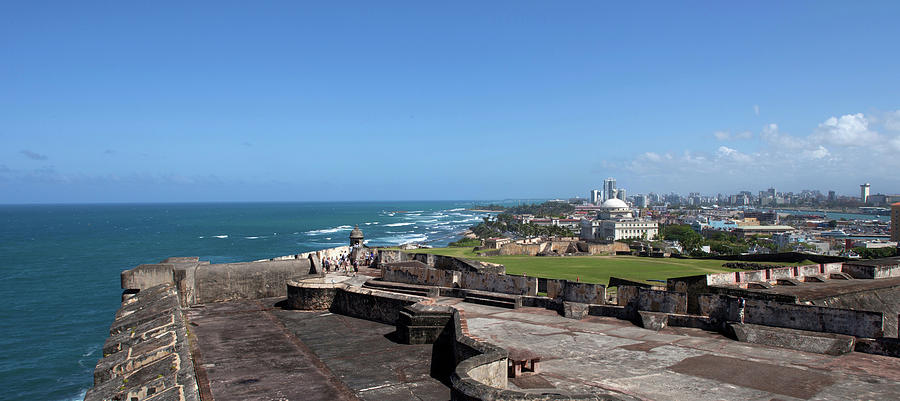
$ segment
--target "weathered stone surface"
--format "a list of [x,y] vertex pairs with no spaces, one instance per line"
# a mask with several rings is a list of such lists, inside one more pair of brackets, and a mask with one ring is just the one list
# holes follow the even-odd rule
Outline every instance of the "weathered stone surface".
[[567,318],[579,320],[587,316],[589,312],[589,304],[584,303],[570,302],[563,302],[563,312],[565,317]]
[[98,361],[94,374],[94,386],[86,395],[85,400],[174,400],[199,400],[199,392],[187,339],[187,331],[177,296],[169,283],[145,289],[132,298],[125,301],[110,329],[111,335],[104,345],[104,357]]
[[195,297],[197,303],[219,302],[238,299],[256,299],[287,296],[285,283],[290,280],[294,280],[309,277],[311,265],[308,259],[299,260],[284,260],[261,262],[235,263],[198,266],[195,273]]
[[876,312],[832,308],[809,305],[787,304],[771,300],[743,299],[743,309],[741,305],[741,298],[730,296],[708,294],[700,296],[701,314],[722,322],[741,322],[762,325],[820,332],[851,335],[856,337],[875,338],[883,336],[883,314]]
[[749,324],[732,323],[727,325],[738,341],[772,346],[797,350],[801,351],[832,355],[843,355],[854,350],[855,339],[851,336],[798,330]]
[[326,310],[330,308],[340,285],[335,284],[315,283],[307,283],[294,281],[290,281],[286,283],[287,289],[287,306],[292,309],[303,310]]
[[406,344],[431,344],[435,342],[446,328],[452,316],[452,308],[441,305],[426,305],[421,303],[417,303],[406,307],[400,311],[396,325],[397,336],[400,342]]
[[856,340],[855,351],[878,355],[890,356],[891,357],[900,358],[900,339],[896,338],[888,338],[866,339],[861,338]]
[[647,288],[637,287],[625,285],[619,285],[617,292],[617,301],[618,305],[631,307],[636,311],[643,311],[686,314],[688,307],[688,303],[687,294],[678,292],[655,290]]
[[642,327],[646,329],[659,331],[666,327],[668,322],[668,316],[666,313],[654,312],[642,311],[638,312],[639,317],[639,321]]
[[[334,313],[285,310],[274,309],[271,313],[323,363],[332,374],[348,387],[359,399],[375,401],[438,400],[449,400],[450,392],[448,386],[440,382],[440,377],[436,377],[434,356],[435,344],[409,345],[396,342],[394,334],[395,326],[364,319],[355,318]],[[298,387],[305,378],[294,376],[294,382],[284,392],[291,391],[294,386]],[[314,397],[297,399],[316,399]]]

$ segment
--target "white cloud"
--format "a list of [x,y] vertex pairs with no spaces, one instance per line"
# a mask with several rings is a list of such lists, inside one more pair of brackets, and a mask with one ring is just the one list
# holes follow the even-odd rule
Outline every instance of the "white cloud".
[[720,146],[717,151],[716,155],[719,160],[724,160],[737,162],[741,163],[752,162],[753,158],[750,156],[734,149],[724,146]]
[[878,133],[869,130],[869,121],[862,113],[844,115],[839,118],[835,117],[831,117],[819,125],[815,132],[811,137],[813,140],[843,146],[870,146],[876,143],[880,140]]
[[900,131],[900,110],[895,110],[897,111],[887,112],[883,117],[883,125],[887,130],[894,131]]
[[712,134],[716,139],[722,141],[734,139],[736,140],[741,139],[750,139],[753,137],[753,133],[749,131],[744,131],[733,135],[728,131],[717,131]]
[[817,160],[826,158],[832,155],[828,150],[828,149],[821,145],[819,145],[817,149],[805,150],[801,152],[801,157],[806,159],[810,159]]
[[633,175],[631,179],[642,181],[648,186],[670,187],[655,190],[673,190],[685,186],[701,189],[701,185],[713,188],[751,188],[755,185],[766,186],[775,183],[789,187],[824,189],[834,189],[856,180],[880,179],[883,183],[900,187],[900,178],[894,172],[900,169],[900,158],[890,157],[886,152],[900,152],[900,110],[869,115],[858,113],[830,117],[810,128],[805,135],[795,135],[785,132],[775,123],[766,124],[758,133],[744,131],[736,134],[724,129],[712,134],[717,141],[731,141],[728,146],[706,144],[704,148],[686,150],[680,154],[670,151],[641,153],[632,162],[616,165]]
[[753,107],[755,115],[758,116],[760,115],[760,110],[759,105],[754,105]]

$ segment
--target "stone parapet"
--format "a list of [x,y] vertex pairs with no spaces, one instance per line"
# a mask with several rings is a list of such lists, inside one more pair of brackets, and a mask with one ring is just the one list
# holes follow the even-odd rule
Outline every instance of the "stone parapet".
[[152,400],[200,400],[198,386],[187,340],[188,332],[175,290],[171,284],[161,284],[144,290],[123,302],[110,329],[110,336],[103,346],[103,358],[97,363],[94,374],[94,387],[86,393],[85,401],[106,400],[127,400],[131,401]]

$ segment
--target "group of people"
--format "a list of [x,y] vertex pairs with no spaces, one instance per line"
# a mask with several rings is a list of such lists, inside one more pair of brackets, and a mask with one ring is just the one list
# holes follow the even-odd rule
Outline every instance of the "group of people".
[[351,257],[350,253],[342,252],[339,256],[327,257],[322,259],[322,264],[325,272],[333,272],[356,273],[359,271],[360,263],[361,262],[363,266],[369,266],[375,261],[375,252],[366,252],[363,258],[359,259],[355,259]]

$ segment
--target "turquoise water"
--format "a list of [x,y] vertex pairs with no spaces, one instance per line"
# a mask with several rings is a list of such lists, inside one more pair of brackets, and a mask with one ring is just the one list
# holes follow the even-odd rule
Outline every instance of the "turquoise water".
[[154,263],[170,256],[199,256],[214,263],[255,260],[347,244],[350,228],[358,223],[370,245],[386,245],[418,241],[440,246],[459,237],[455,235],[488,214],[464,211],[474,202],[448,201],[440,202],[270,203],[218,204],[0,206],[0,298],[5,304],[0,310],[0,388],[13,400],[57,400],[80,399],[92,383],[92,373],[120,300],[119,271],[144,263]]

